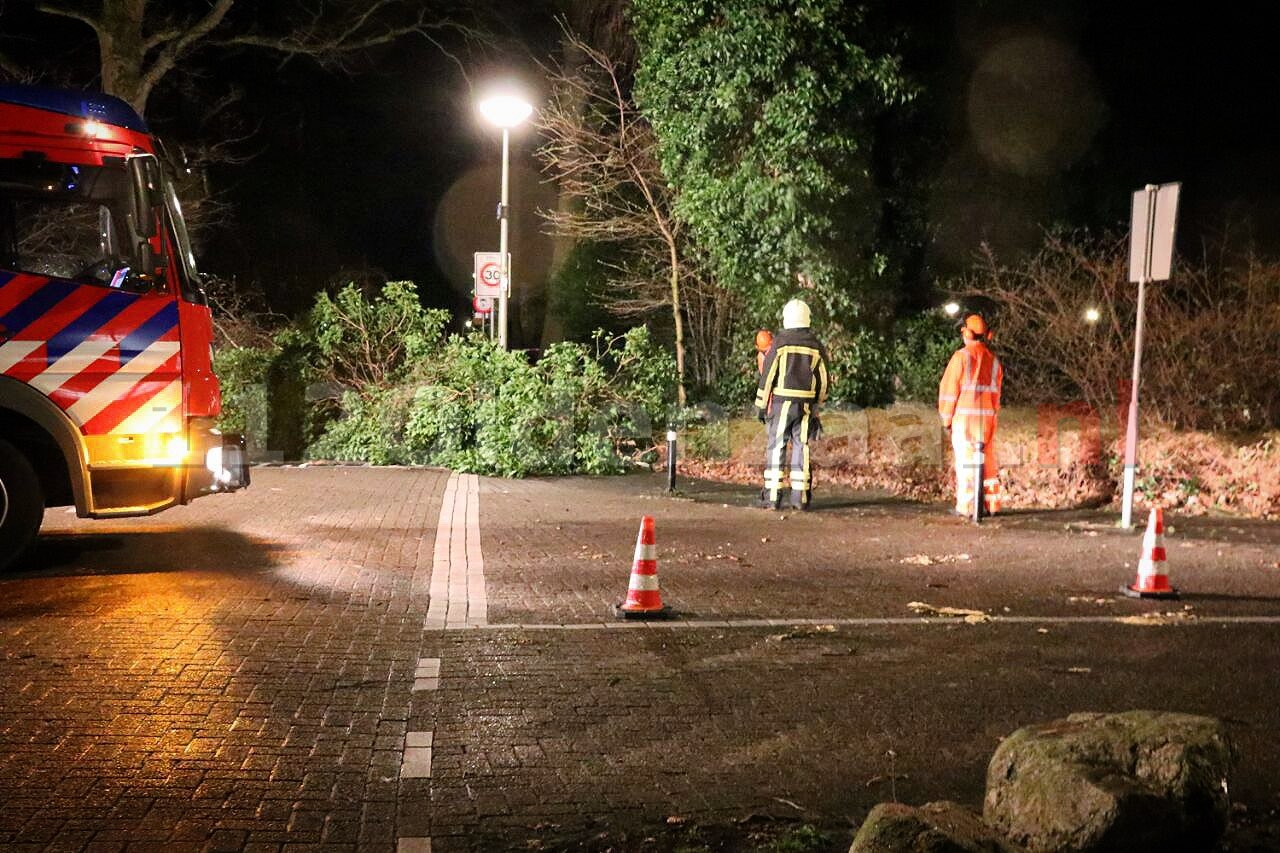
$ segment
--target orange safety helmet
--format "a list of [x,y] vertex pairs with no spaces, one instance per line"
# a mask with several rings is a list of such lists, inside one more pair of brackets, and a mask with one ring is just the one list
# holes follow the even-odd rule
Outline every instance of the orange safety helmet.
[[755,347],[759,353],[766,353],[773,344],[773,334],[768,330],[758,330],[755,336]]
[[988,335],[988,327],[984,319],[978,314],[970,314],[965,319],[961,329],[962,335],[965,340],[969,340],[980,339]]

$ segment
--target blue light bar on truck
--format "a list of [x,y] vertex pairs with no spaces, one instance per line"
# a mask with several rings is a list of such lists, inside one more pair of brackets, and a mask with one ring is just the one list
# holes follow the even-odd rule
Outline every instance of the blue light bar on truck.
[[144,120],[123,100],[106,94],[48,87],[23,85],[0,85],[0,102],[35,108],[119,127],[143,133],[149,132]]

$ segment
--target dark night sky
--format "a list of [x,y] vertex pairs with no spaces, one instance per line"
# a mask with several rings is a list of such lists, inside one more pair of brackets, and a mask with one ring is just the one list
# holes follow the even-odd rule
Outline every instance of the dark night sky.
[[[1064,0],[892,3],[892,14],[916,34],[907,49],[908,68],[931,92],[919,108],[937,134],[924,158],[936,182],[926,207],[939,232],[925,272],[944,272],[963,265],[981,238],[1008,249],[1035,244],[1041,226],[1060,223],[1121,228],[1127,219],[1129,192],[1147,182],[1184,181],[1180,249],[1193,251],[1204,236],[1248,224],[1263,250],[1280,249],[1280,163],[1273,153],[1268,110],[1280,86],[1268,26],[1233,3],[1179,10],[1174,4]],[[262,127],[247,147],[260,152],[246,164],[214,171],[213,184],[233,204],[233,219],[204,248],[204,266],[215,273],[260,281],[289,308],[299,307],[287,294],[314,289],[342,267],[376,266],[392,277],[416,278],[433,304],[460,304],[444,280],[466,274],[457,265],[474,249],[496,248],[497,133],[479,126],[466,81],[453,64],[425,42],[413,40],[383,51],[348,76],[326,72],[303,60],[281,67],[270,55],[245,56],[214,69],[246,87],[248,112]],[[533,139],[526,131],[513,147],[515,213],[521,226],[516,245],[527,275],[540,273],[549,249],[533,237],[532,199],[548,195],[531,172]],[[554,46],[555,24],[536,4],[511,2],[511,28],[533,55],[545,55]],[[504,62],[490,57],[468,69],[472,82],[480,82]],[[529,74],[529,58],[512,49],[505,60]]]

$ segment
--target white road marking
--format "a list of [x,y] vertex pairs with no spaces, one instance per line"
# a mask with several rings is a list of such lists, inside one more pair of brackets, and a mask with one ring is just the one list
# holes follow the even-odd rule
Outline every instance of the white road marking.
[[485,586],[483,554],[481,548],[479,518],[479,481],[477,475],[453,473],[450,477],[443,496],[438,524],[429,589],[430,601],[424,626],[427,630],[454,629],[468,627],[482,627],[487,624],[487,596]]
[[438,689],[441,660],[437,658],[424,658],[419,660],[416,667],[414,684],[412,688],[413,691],[433,691]]
[[[959,618],[931,617],[866,617],[862,618],[809,618],[791,619],[779,618],[735,620],[682,620],[678,618],[574,623],[486,623],[482,625],[448,626],[447,630],[610,630],[634,628],[663,629],[704,628],[727,629],[827,625],[853,627],[896,626],[900,625],[953,626],[966,624]],[[1208,624],[1280,624],[1280,616],[1211,616],[1199,615],[1167,618],[1145,617],[1140,612],[1126,616],[990,616],[986,622],[970,626],[978,631],[983,624],[1067,625],[1092,624],[1120,625],[1126,627],[1189,627]]]
[[410,778],[431,778],[433,731],[412,731],[406,733],[404,751],[400,775],[401,779]]

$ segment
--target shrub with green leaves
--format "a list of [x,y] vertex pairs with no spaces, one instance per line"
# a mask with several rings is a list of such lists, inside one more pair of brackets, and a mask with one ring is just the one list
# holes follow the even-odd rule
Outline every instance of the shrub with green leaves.
[[267,447],[286,457],[324,459],[382,464],[435,464],[463,471],[515,477],[545,474],[616,473],[653,451],[655,430],[664,428],[675,391],[675,361],[641,326],[615,338],[598,331],[590,344],[553,344],[534,364],[521,352],[506,352],[480,334],[445,337],[446,312],[422,309],[413,283],[395,281],[371,296],[350,285],[333,296],[321,295],[302,322],[277,334],[271,349],[232,348],[218,355],[227,405],[223,423],[236,427],[250,426],[267,437]]
[[510,477],[580,473],[617,473],[652,448],[654,427],[662,425],[673,394],[674,368],[671,357],[652,342],[646,329],[639,327],[616,339],[599,334],[593,346],[563,342],[552,346],[532,365],[521,352],[506,352],[482,336],[451,337],[414,367],[408,379],[392,388],[345,395],[342,415],[310,449],[309,456],[382,464],[396,462],[439,465],[456,470]]
[[266,385],[266,375],[277,352],[274,348],[231,346],[214,350],[213,367],[221,386],[222,410],[218,420],[218,427],[225,432],[265,437],[269,406]]
[[916,87],[905,78],[898,55],[866,21],[866,9],[843,0],[688,2],[684,0],[635,0],[631,7],[639,56],[635,81],[635,99],[656,133],[660,166],[675,191],[674,211],[688,227],[719,281],[742,296],[756,317],[773,316],[794,290],[797,272],[809,273],[816,289],[808,292],[816,312],[841,319],[857,308],[858,297],[877,286],[888,262],[875,243],[881,196],[871,178],[876,119],[915,97]]
[[932,403],[936,400],[940,380],[952,353],[961,346],[961,339],[957,333],[955,321],[930,310],[904,320],[898,324],[893,352],[895,372],[895,398],[900,401],[912,401]]
[[854,405],[864,407],[882,405],[892,399],[893,383],[893,363],[891,346],[880,333],[865,329],[860,329],[854,332],[839,332],[827,342],[830,359],[829,369],[831,377],[830,405]]
[[407,281],[389,282],[370,299],[356,284],[348,284],[331,297],[324,292],[319,295],[303,326],[311,340],[318,369],[325,379],[343,386],[385,388],[401,380],[439,346],[450,315],[447,311],[422,307],[415,283]]
[[405,425],[414,401],[407,388],[397,386],[387,389],[367,390],[363,394],[348,390],[342,395],[340,405],[343,415],[329,422],[320,436],[306,449],[309,458],[361,461],[377,465],[410,464],[421,460],[414,455],[406,434]]

